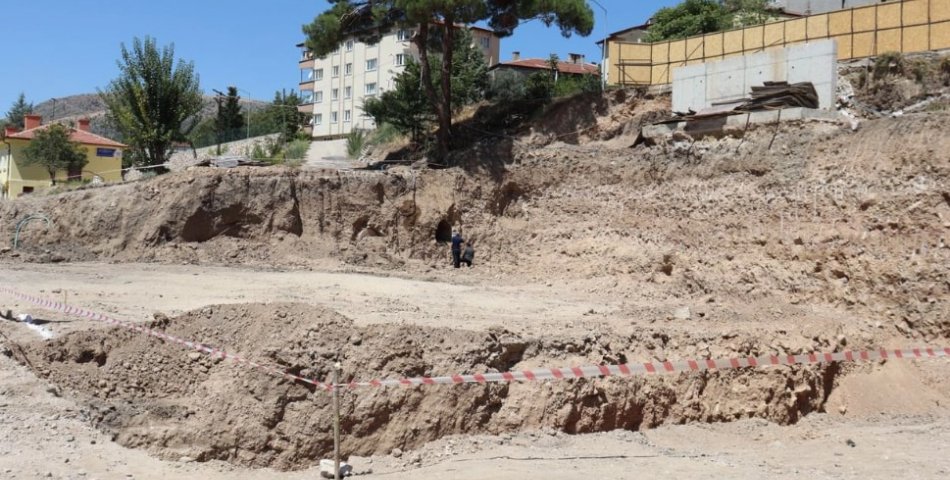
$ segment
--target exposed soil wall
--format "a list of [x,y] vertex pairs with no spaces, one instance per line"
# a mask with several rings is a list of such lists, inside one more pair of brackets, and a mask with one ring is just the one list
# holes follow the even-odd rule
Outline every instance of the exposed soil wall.
[[[172,461],[184,456],[201,460],[220,459],[248,466],[270,466],[283,469],[303,468],[332,451],[330,396],[325,392],[250,371],[137,334],[108,330],[74,333],[47,343],[25,345],[26,363],[78,399],[93,422],[127,447],[143,448]],[[411,449],[450,434],[501,433],[548,428],[574,433],[647,428],[666,423],[714,422],[756,417],[786,424],[822,407],[838,372],[836,367],[813,366],[626,379],[361,390],[343,395],[343,449],[345,454],[386,453],[395,448]],[[344,364],[344,382],[353,379],[494,371],[536,366],[612,361],[648,348],[674,352],[670,345],[697,344],[689,335],[645,331],[633,336],[606,334],[601,336],[522,338],[502,330],[489,333],[387,325],[355,327],[350,320],[318,307],[296,304],[268,305],[210,306],[174,319],[160,318],[154,325],[169,333],[202,340],[211,345],[226,345],[251,358],[264,359],[306,376],[329,378],[329,366],[338,359]],[[736,338],[758,352],[762,338]]]

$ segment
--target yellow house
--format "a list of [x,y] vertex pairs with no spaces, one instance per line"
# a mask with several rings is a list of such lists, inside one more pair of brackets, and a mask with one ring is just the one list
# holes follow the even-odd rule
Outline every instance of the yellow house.
[[[19,131],[14,127],[7,127],[3,139],[0,143],[0,182],[2,186],[4,198],[12,199],[24,194],[28,194],[51,186],[50,175],[44,167],[37,165],[23,165],[23,150],[34,137],[37,132],[47,127],[39,115],[27,115],[24,122],[25,130]],[[71,171],[62,170],[56,173],[56,182],[72,180],[97,180],[105,182],[121,181],[122,153],[126,145],[89,132],[89,119],[80,119],[76,128],[70,128],[70,139],[85,148],[88,161],[81,171]]]

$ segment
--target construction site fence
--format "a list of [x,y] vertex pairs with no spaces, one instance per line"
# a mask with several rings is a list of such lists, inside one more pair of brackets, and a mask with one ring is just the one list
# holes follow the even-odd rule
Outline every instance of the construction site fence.
[[783,47],[817,40],[836,39],[839,61],[872,57],[889,52],[912,53],[950,49],[950,0],[905,0],[854,8],[680,39],[653,43],[637,43],[614,40],[607,40],[608,81],[612,85],[660,85],[672,83],[672,70],[679,67],[760,52],[770,48]]

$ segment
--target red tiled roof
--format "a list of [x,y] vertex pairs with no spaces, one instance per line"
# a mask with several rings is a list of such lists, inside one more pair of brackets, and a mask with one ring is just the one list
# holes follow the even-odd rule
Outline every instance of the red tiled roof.
[[[127,146],[123,144],[107,138],[85,131],[79,130],[74,128],[70,128],[70,140],[81,144],[120,148],[126,148]],[[8,138],[13,139],[32,140],[37,132],[50,126],[47,124],[39,127],[9,135]]]
[[[524,59],[502,62],[491,68],[507,67],[550,70],[550,61],[545,59],[535,58],[530,59]],[[579,64],[567,62],[558,62],[558,72],[568,74],[590,74],[599,75],[599,67],[594,64]]]

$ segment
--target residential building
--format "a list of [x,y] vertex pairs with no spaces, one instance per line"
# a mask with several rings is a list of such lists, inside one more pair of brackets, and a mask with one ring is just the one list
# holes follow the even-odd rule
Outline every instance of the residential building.
[[[520,74],[524,76],[528,76],[534,73],[546,71],[551,71],[552,67],[550,59],[538,58],[521,58],[520,52],[514,52],[511,60],[499,63],[491,67],[490,70],[493,74],[506,71]],[[558,61],[557,66],[557,75],[577,76],[586,75],[600,75],[600,67],[596,64],[585,62],[585,56],[581,54],[569,54],[568,61]]]
[[[35,137],[37,133],[49,126],[42,124],[42,118],[38,115],[26,115],[24,131],[20,131],[14,127],[6,127],[3,139],[0,143],[0,180],[4,198],[13,198],[51,187],[50,173],[41,165],[24,165],[23,150]],[[81,119],[75,128],[69,127],[70,139],[85,148],[88,162],[80,171],[59,171],[56,175],[57,181],[98,179],[105,182],[121,181],[122,153],[126,145],[90,132],[88,119]]]
[[[301,43],[302,55],[299,63],[301,104],[298,109],[311,117],[307,129],[315,139],[343,137],[356,129],[368,130],[375,128],[374,120],[361,110],[364,101],[394,88],[395,77],[402,72],[408,58],[418,58],[418,52],[410,40],[414,33],[411,28],[395,28],[380,37],[378,42],[369,44],[352,37],[343,41],[337,50],[322,58],[316,58]],[[474,45],[481,50],[490,66],[498,62],[500,49],[500,38],[491,30],[479,27],[465,27],[471,32]]]
[[859,7],[879,3],[884,3],[888,1],[900,1],[898,0],[770,0],[769,7],[789,13],[794,13],[800,15],[815,15],[832,11]]

